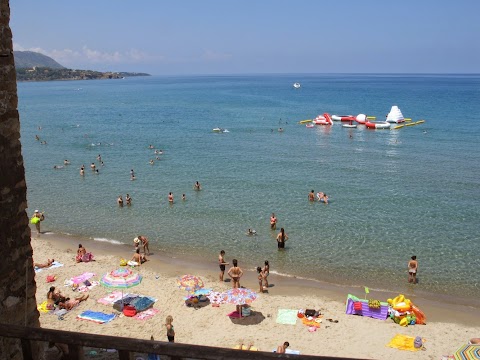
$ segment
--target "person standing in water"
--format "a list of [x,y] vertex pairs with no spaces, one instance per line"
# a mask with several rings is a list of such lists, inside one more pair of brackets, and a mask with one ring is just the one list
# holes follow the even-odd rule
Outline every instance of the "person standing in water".
[[280,232],[277,236],[277,241],[278,249],[284,249],[285,247],[285,242],[288,240],[288,236],[285,232],[284,228],[282,227]]
[[131,205],[132,199],[128,193],[126,195],[126,205]]
[[37,237],[40,237],[41,232],[41,228],[40,223],[45,219],[43,211],[41,214],[39,211],[40,210],[35,210],[30,222],[35,225],[37,232]]
[[416,278],[418,270],[418,263],[416,259],[416,256],[412,256],[411,259],[408,264],[408,274],[409,272],[408,281],[409,283],[413,283],[416,284],[417,281]]
[[194,190],[199,191],[201,190],[201,186],[199,182],[197,180],[194,185]]
[[120,195],[117,199],[117,204],[120,206],[118,207],[123,207],[123,203],[124,204],[122,195]]
[[311,190],[311,191],[308,196],[308,200],[312,202],[316,199],[315,198],[314,190]]
[[271,230],[276,230],[277,218],[276,218],[274,213],[273,212],[270,218],[270,222]]
[[173,204],[174,200],[174,198],[172,192],[169,192],[168,199],[169,203],[172,204]]

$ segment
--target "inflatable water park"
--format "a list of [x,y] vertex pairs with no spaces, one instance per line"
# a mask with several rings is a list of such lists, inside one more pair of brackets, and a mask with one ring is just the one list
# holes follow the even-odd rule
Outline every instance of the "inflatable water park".
[[397,105],[393,105],[391,108],[384,121],[377,121],[375,116],[368,116],[362,113],[357,115],[331,115],[328,113],[324,113],[323,115],[319,115],[313,119],[300,120],[298,123],[307,127],[305,128],[314,128],[318,125],[323,126],[330,126],[334,125],[334,122],[340,122],[344,128],[357,128],[358,125],[363,125],[366,129],[377,130],[397,130],[418,125],[425,123],[425,120],[412,121],[412,118],[405,118]]

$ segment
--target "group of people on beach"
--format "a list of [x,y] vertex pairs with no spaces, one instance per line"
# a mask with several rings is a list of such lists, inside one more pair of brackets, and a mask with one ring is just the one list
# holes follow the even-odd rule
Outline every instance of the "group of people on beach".
[[[318,202],[322,202],[326,204],[328,204],[329,199],[326,193],[322,192],[318,192],[316,195],[316,198]],[[308,195],[308,200],[312,202],[316,201],[315,200],[315,193],[313,189],[312,189],[310,193]]]

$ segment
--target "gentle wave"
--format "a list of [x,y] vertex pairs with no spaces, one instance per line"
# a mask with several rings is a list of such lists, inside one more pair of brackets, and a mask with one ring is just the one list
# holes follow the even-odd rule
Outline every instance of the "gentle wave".
[[106,242],[117,245],[122,245],[124,244],[120,241],[112,239],[102,238],[94,238],[94,241],[105,242]]

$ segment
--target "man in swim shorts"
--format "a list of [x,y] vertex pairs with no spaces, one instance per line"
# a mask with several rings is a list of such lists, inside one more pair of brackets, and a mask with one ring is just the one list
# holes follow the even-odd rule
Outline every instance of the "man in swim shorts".
[[411,259],[408,264],[408,274],[409,272],[408,281],[409,283],[413,283],[416,284],[416,277],[418,269],[418,263],[416,259],[416,256],[412,256]]
[[315,198],[314,190],[311,190],[311,191],[308,196],[308,200],[312,202],[316,199]]
[[220,270],[219,279],[222,283],[224,280],[225,265],[229,265],[229,263],[225,262],[224,255],[225,255],[225,251],[223,250],[221,250],[219,255],[218,258],[219,266]]

